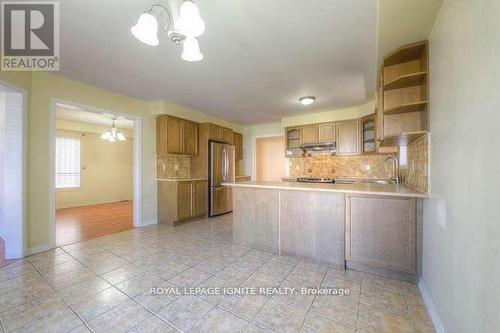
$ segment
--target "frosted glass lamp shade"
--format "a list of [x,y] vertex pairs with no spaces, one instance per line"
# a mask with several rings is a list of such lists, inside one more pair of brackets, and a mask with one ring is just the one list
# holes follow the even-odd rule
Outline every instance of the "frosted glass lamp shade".
[[197,40],[195,38],[191,37],[187,37],[184,41],[183,46],[183,52],[181,56],[182,60],[193,62],[197,61],[201,61],[203,59],[203,55],[200,51],[199,44]]
[[190,37],[197,37],[203,34],[205,30],[205,26],[204,22],[200,16],[199,10],[197,5],[193,1],[187,0],[182,3],[180,10],[180,15],[176,24],[176,28],[183,34]]
[[158,23],[155,17],[150,13],[143,13],[139,18],[136,25],[131,28],[131,32],[134,36],[136,38],[143,43],[151,46],[155,46],[159,45],[158,35]]

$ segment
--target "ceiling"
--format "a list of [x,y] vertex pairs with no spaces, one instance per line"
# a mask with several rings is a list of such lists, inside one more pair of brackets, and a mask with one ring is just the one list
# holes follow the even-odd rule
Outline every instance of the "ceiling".
[[[285,116],[338,109],[358,105],[372,99],[375,88],[377,45],[377,0],[315,0],[301,1],[277,0],[197,0],[201,14],[206,24],[206,33],[198,39],[205,59],[197,63],[190,63],[180,60],[181,49],[174,46],[163,32],[160,36],[160,47],[149,47],[134,39],[130,32],[139,15],[153,4],[154,0],[133,0],[124,5],[124,0],[65,0],[61,5],[61,74],[66,77],[145,100],[164,100],[189,107],[195,110],[245,125],[276,121]],[[298,98],[305,95],[315,95],[318,101],[308,108],[298,104]],[[178,9],[180,0],[173,0]],[[167,0],[158,0],[165,5]]]
[[[56,111],[56,118],[59,119],[68,120],[83,123],[98,125],[106,127],[111,127],[113,115],[106,113],[99,113],[87,111],[77,108],[71,107],[73,106],[58,105]],[[118,116],[115,122],[116,127],[123,129],[133,129],[134,121],[127,119]]]
[[385,56],[401,46],[427,39],[434,23],[440,8],[442,4],[442,0],[380,0],[378,47],[378,62],[381,64]]

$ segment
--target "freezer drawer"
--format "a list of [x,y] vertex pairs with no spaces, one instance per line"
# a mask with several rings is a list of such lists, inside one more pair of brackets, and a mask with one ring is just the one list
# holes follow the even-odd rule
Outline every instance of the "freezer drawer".
[[225,187],[211,187],[210,190],[210,216],[214,216],[226,213],[231,212],[233,208],[232,205],[232,189]]

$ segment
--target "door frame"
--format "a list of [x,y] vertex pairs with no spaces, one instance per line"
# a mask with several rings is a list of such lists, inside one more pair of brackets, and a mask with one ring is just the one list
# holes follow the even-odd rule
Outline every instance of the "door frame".
[[50,248],[56,248],[56,200],[55,177],[55,148],[56,130],[57,104],[63,104],[75,107],[89,112],[100,113],[105,113],[126,118],[134,122],[133,167],[133,227],[142,227],[141,211],[142,205],[141,182],[141,157],[142,135],[142,117],[126,113],[109,110],[56,98],[51,98],[50,115],[50,173],[49,177],[50,181],[50,195],[49,199],[50,217]]
[[[252,141],[253,149],[253,153],[252,160],[253,158],[252,165],[252,180],[256,181],[257,171],[257,149],[256,151],[257,145],[257,139],[264,138],[281,137],[286,138],[286,134],[284,133],[276,133],[278,134],[261,135],[255,136],[253,142]],[[284,155],[283,157],[285,160],[285,168],[284,173],[285,171],[285,177],[287,174],[287,163],[286,158]]]
[[12,250],[12,245],[5,240],[5,251],[6,259],[13,259],[20,258],[27,254],[28,250],[27,245],[27,240],[28,236],[26,232],[27,202],[26,198],[27,190],[27,161],[28,117],[28,90],[0,79],[0,85],[19,93],[22,97],[22,130],[21,139],[22,137],[21,169],[22,167],[21,184],[22,212],[21,216],[22,225],[16,234],[17,238],[21,240]]

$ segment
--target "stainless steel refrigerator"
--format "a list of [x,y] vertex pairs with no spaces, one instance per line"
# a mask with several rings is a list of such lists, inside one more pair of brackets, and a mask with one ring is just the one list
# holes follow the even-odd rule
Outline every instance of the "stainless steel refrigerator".
[[222,182],[235,182],[235,147],[232,145],[214,142],[211,141],[209,145],[209,217],[220,215],[232,211],[232,189],[230,188],[221,186]]

